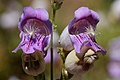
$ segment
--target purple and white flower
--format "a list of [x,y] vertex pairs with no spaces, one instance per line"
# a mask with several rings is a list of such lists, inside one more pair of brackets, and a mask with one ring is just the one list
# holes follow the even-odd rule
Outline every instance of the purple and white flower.
[[25,54],[30,54],[35,52],[36,50],[41,51],[44,53],[47,49],[49,45],[51,39],[52,29],[52,23],[50,22],[48,12],[44,9],[39,8],[35,9],[34,9],[31,7],[25,7],[23,11],[23,13],[20,18],[18,25],[18,27],[20,31],[20,35],[21,41],[17,48],[12,52],[15,52],[20,49],[22,49]]
[[[89,70],[93,65],[93,62],[97,60],[95,59],[98,59],[97,53],[100,52],[103,54],[106,54],[106,50],[104,49],[100,46],[98,44],[96,41],[95,36],[96,36],[95,34],[96,26],[99,21],[99,17],[97,13],[94,11],[86,7],[82,7],[80,8],[75,11],[74,18],[63,31],[60,37],[60,43],[64,50],[69,51],[71,52],[67,55],[67,56],[65,60],[65,67],[67,71],[71,74],[73,74],[73,77],[69,80],[79,80],[81,79],[81,75],[85,72]],[[80,76],[77,76],[78,75]]]
[[[95,34],[96,26],[99,21],[99,17],[97,13],[94,11],[86,7],[82,7],[80,8],[75,11],[74,18],[68,25],[63,32],[60,37],[60,43],[63,48],[68,51],[72,51],[70,50],[75,49],[77,57],[80,59],[82,55],[82,58],[88,50],[91,49],[96,53],[97,52],[102,52],[100,53],[104,54],[107,52],[100,46],[99,46],[95,39]],[[67,39],[68,38],[70,39]]]

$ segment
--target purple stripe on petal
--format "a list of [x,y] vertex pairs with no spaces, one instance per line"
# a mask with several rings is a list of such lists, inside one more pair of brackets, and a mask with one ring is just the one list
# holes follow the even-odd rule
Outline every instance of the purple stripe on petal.
[[99,45],[96,43],[95,44],[100,50],[100,51],[103,55],[107,53],[107,51]]
[[34,46],[35,49],[42,51],[42,43],[45,37],[46,36],[42,36],[39,41],[38,40]]
[[30,54],[34,52],[35,52],[34,47],[32,45],[28,46],[28,44],[25,44],[25,45],[21,47],[21,48],[25,54]]
[[75,49],[77,53],[80,53],[80,48],[81,50],[82,43],[80,43],[79,39],[74,35],[70,35],[71,40]]
[[94,50],[96,52],[102,52],[104,54],[107,52],[100,46],[96,43],[96,40],[95,42],[91,40],[91,38],[86,34],[80,33],[82,34],[76,35],[70,35],[71,40],[73,43],[75,50],[77,53],[82,53],[80,52],[82,47],[85,46],[87,46]]

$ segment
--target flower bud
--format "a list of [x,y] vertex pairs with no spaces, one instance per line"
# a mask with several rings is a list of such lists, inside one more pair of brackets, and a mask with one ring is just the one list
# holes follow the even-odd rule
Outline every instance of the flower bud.
[[54,10],[56,10],[60,9],[63,2],[63,0],[54,0],[53,5],[52,6]]
[[66,58],[65,63],[65,67],[68,72],[75,75],[78,74],[83,74],[84,72],[89,70],[92,65],[93,64],[86,63],[80,60],[76,55],[76,54],[75,50],[74,50],[70,52]]
[[44,73],[45,68],[45,64],[44,59],[41,52],[36,52],[32,54],[23,54],[22,57],[22,65],[23,69],[25,72],[26,73],[29,75],[36,76],[42,73],[43,71]]

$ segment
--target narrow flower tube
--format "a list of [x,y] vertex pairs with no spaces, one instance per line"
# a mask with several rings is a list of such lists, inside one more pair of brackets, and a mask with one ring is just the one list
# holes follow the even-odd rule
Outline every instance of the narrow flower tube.
[[41,51],[42,51],[43,54],[47,49],[50,43],[51,36],[52,30],[52,23],[50,22],[48,12],[44,9],[39,8],[35,9],[34,9],[31,7],[25,7],[23,10],[23,12],[20,18],[18,25],[18,27],[20,31],[20,35],[21,41],[17,48],[14,50],[12,51],[15,52],[19,49],[22,49],[25,54],[30,54],[35,52],[36,50]]
[[[75,11],[74,18],[68,25],[67,28],[69,35],[66,36],[70,36],[65,38],[71,38],[70,39],[72,43],[72,46],[73,46],[76,52],[76,54],[79,59],[84,58],[85,53],[90,49],[91,49],[95,52],[93,53],[102,52],[100,53],[104,54],[107,52],[100,46],[99,46],[95,39],[95,34],[96,26],[99,21],[99,17],[97,13],[94,11],[86,7],[82,7],[80,8]],[[61,45],[65,47],[62,48],[66,49],[65,45],[66,47],[66,45],[71,45],[70,41],[68,44],[68,41],[66,41],[64,42],[60,42]],[[69,46],[71,49],[73,48],[70,46]],[[61,37],[62,38],[63,38],[62,34]],[[62,41],[62,39],[59,40]],[[67,40],[69,39],[65,39]],[[66,42],[66,44],[64,43]]]

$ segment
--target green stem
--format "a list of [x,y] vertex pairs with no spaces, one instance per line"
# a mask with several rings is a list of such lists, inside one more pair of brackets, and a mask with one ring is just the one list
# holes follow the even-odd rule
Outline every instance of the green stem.
[[[53,80],[53,32],[51,35],[51,80]],[[53,27],[56,27],[54,26],[55,22],[55,17],[56,11],[53,7],[52,9],[53,15],[52,19]],[[54,5],[54,0],[53,0],[52,5]]]
[[62,70],[62,74],[61,77],[62,75],[61,80],[68,80],[68,72],[66,71],[64,66],[63,66]]
[[52,21],[54,25],[55,23],[55,19],[56,11],[57,10],[53,9],[53,16]]
[[68,80],[68,73],[65,68],[65,56],[64,52],[62,48],[59,48],[59,52],[61,57],[63,61],[63,63],[61,75],[61,79],[59,80]]
[[[51,80],[53,80],[53,48],[51,47]],[[52,40],[51,40],[52,41]],[[52,44],[52,43],[51,43]],[[51,45],[52,46],[52,45]]]

